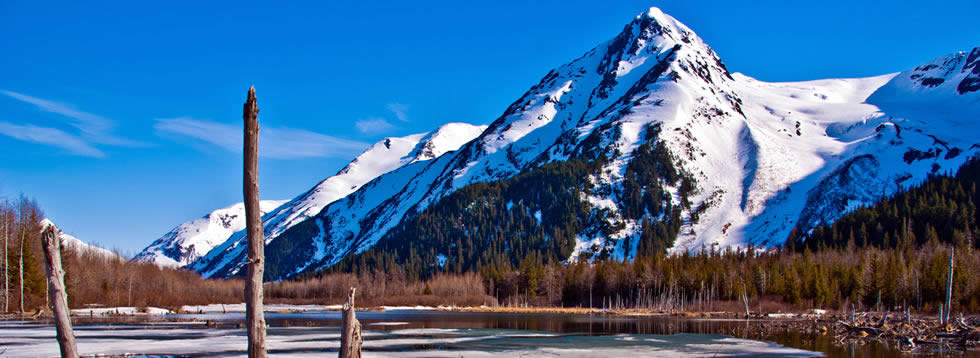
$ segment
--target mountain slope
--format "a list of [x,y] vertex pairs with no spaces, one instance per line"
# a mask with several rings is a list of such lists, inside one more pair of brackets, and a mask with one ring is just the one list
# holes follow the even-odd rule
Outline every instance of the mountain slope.
[[267,237],[275,237],[290,227],[316,214],[328,204],[353,192],[363,185],[376,177],[413,162],[430,160],[455,149],[476,136],[487,127],[463,123],[447,123],[434,132],[417,134],[398,138],[387,138],[377,143],[356,158],[338,173],[324,180],[305,193],[272,212],[269,217],[263,220]]
[[[245,228],[245,209],[243,203],[237,203],[228,207],[216,210],[202,217],[181,224],[154,241],[132,259],[138,261],[152,262],[162,266],[175,267],[183,267],[191,263],[208,253],[211,249],[227,240],[234,233]],[[260,201],[260,211],[264,214],[269,212],[282,205],[285,201]]]
[[[405,166],[419,165],[456,149],[481,133],[487,127],[460,123],[448,123],[434,131],[397,138],[387,138],[377,143],[360,155],[335,175],[324,180],[309,190],[263,217],[263,225],[267,242],[277,237],[283,232],[317,214],[327,205],[357,190],[377,177]],[[228,268],[228,263],[237,264],[244,254],[244,230],[235,234],[212,255],[208,255],[191,267],[207,277],[214,275],[207,270],[214,268],[223,269]]]
[[[457,150],[423,163],[410,163],[379,177],[279,235],[266,246],[272,268],[269,278],[281,279],[331,266],[382,243],[409,243],[410,247],[393,259],[400,265],[413,256],[428,257],[424,265],[454,265],[451,249],[460,250],[452,238],[430,241],[412,222],[421,217],[463,228],[458,238],[473,241],[472,250],[486,250],[492,242],[513,261],[522,259],[511,248],[524,244],[525,232],[480,230],[515,215],[511,207],[519,204],[534,219],[516,227],[537,232],[543,245],[573,229],[574,249],[561,259],[633,258],[641,248],[662,247],[678,252],[712,246],[780,245],[794,228],[807,230],[838,217],[841,213],[925,178],[931,172],[954,169],[980,147],[968,134],[977,132],[976,51],[943,57],[909,72],[861,79],[839,79],[789,83],[767,83],[729,72],[716,53],[685,25],[653,8],[628,23],[617,36],[549,73],[503,112],[483,133]],[[486,192],[478,184],[504,182],[520,173],[561,181],[560,189],[573,192],[587,208],[583,217],[545,208],[556,206],[554,198],[533,194],[528,197],[506,196],[527,191],[506,189],[527,183],[518,179]],[[194,267],[206,276],[229,277],[242,267],[243,256],[238,253]],[[600,164],[573,177],[546,174],[571,170],[551,167],[536,173],[545,164],[570,160]],[[493,211],[470,216],[452,211],[494,205]],[[471,200],[432,209],[446,200]],[[562,243],[548,254],[566,255]],[[535,222],[549,230],[526,228]],[[451,196],[465,187],[468,194]],[[549,232],[561,226],[565,233]]]

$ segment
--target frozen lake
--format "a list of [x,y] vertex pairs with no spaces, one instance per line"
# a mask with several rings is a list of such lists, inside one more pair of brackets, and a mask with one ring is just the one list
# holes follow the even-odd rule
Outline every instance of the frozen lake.
[[[760,322],[685,319],[665,317],[586,316],[582,315],[484,313],[402,310],[389,310],[384,312],[358,312],[358,317],[364,326],[364,357],[610,357],[743,356],[802,357],[819,356],[891,356],[898,353],[883,346],[838,347],[832,344],[832,337],[806,335],[792,332],[780,332],[749,338],[746,327]],[[245,319],[242,313],[204,313],[192,314],[81,319],[74,325],[80,351],[84,354],[207,357],[245,357],[245,331],[237,325]],[[291,313],[267,313],[269,353],[274,356],[334,356],[339,346],[340,311],[312,311]],[[53,326],[44,322],[0,321],[0,357],[45,357],[58,355]]]

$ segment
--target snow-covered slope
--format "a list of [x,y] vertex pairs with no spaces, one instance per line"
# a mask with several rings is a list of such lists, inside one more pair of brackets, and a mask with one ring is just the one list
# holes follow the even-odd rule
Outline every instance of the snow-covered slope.
[[[435,131],[396,138],[387,138],[373,145],[336,174],[319,183],[311,189],[266,215],[263,219],[264,230],[267,242],[277,237],[283,232],[297,224],[317,214],[327,205],[357,190],[377,177],[402,167],[426,162],[458,148],[484,131],[487,127],[462,123],[449,123],[443,125]],[[214,274],[209,268],[221,269],[234,262],[244,254],[244,230],[235,234],[216,251],[214,255],[209,255],[193,265],[193,269],[203,273],[207,278]]]
[[[584,194],[595,210],[604,209],[613,214],[607,220],[621,224],[615,233],[579,235],[573,259],[585,251],[621,258],[633,258],[638,240],[624,240],[639,235],[640,221],[622,216],[623,176],[636,148],[652,139],[666,145],[683,174],[693,179],[693,190],[686,194],[692,205],[683,209],[681,232],[671,251],[695,250],[714,245],[725,247],[781,244],[797,224],[804,230],[836,218],[849,209],[919,181],[932,172],[956,169],[968,156],[978,152],[978,88],[980,84],[980,49],[939,58],[908,72],[861,79],[836,79],[789,83],[767,83],[729,72],[715,52],[685,25],[653,8],[632,20],[615,38],[599,45],[572,62],[552,70],[478,136],[455,151],[424,162],[408,162],[324,207],[319,213],[280,233],[268,245],[272,252],[287,251],[289,259],[275,260],[274,279],[333,265],[345,257],[369,249],[404,219],[413,217],[453,191],[473,183],[501,180],[548,162],[572,158],[608,158],[604,168],[589,180],[604,189]],[[207,277],[229,277],[242,268],[243,253],[224,248],[193,266]],[[674,206],[682,201],[680,184],[668,187]],[[655,138],[646,138],[647,128],[660,128]]]
[[[65,233],[59,229],[58,231],[60,240],[62,247],[78,251],[83,251],[106,257],[119,257],[118,255],[111,251],[98,246],[86,243],[74,236]],[[40,223],[43,232],[45,227],[52,226],[58,228],[51,220],[44,218]]]
[[395,138],[387,138],[375,144],[356,158],[335,175],[324,180],[308,191],[272,212],[264,221],[265,233],[268,238],[274,238],[290,227],[318,213],[328,204],[353,192],[374,178],[410,163],[433,159],[448,151],[452,151],[481,133],[487,127],[460,123],[449,123],[442,126],[437,131]]
[[[183,267],[208,253],[211,249],[227,240],[234,233],[245,228],[245,211],[243,203],[237,203],[228,207],[216,210],[199,218],[179,225],[153,242],[134,257],[135,261],[153,262],[159,265],[171,267]],[[264,214],[269,212],[282,205],[286,201],[273,201],[260,201],[260,211]]]

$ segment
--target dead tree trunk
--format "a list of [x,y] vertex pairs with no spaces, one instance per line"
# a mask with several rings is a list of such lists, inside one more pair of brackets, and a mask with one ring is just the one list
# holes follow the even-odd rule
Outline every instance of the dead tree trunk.
[[19,266],[19,288],[20,292],[19,297],[19,314],[22,315],[24,314],[24,262],[23,258],[24,254],[24,247],[26,235],[26,220],[24,224],[25,227],[22,231],[22,238],[20,247]]
[[0,209],[4,210],[0,219],[3,223],[4,227],[4,243],[3,264],[4,286],[4,300],[2,310],[5,313],[9,311],[9,298],[10,294],[9,287],[9,272],[8,249],[8,214],[6,210],[6,205],[3,205]]
[[258,152],[259,126],[257,120],[258,109],[254,86],[248,90],[247,100],[244,104],[243,114],[244,126],[244,162],[243,169],[244,173],[243,186],[248,245],[247,278],[245,290],[247,331],[248,337],[248,354],[249,358],[266,357],[265,337],[266,335],[263,308],[264,243],[264,237],[259,202],[258,169],[257,164]]
[[343,308],[342,320],[341,343],[339,354],[339,358],[360,358],[362,341],[361,336],[361,326],[359,322],[355,317],[355,311],[354,298],[356,289],[352,287],[346,302]]
[[747,319],[749,318],[750,314],[747,297],[747,292],[745,284],[743,282],[743,291],[742,298],[744,306],[746,318]]
[[62,267],[60,251],[60,241],[57,234],[57,229],[53,226],[47,226],[42,235],[42,243],[46,264],[47,283],[50,301],[53,305],[53,310],[56,327],[56,336],[59,344],[62,357],[78,357],[77,349],[70,319],[70,313],[67,303],[67,297],[64,282],[64,271]]
[[946,294],[945,305],[946,309],[942,318],[942,324],[947,324],[949,321],[950,314],[952,310],[952,304],[951,300],[952,296],[953,274],[954,264],[954,247],[950,247],[950,251],[948,277]]

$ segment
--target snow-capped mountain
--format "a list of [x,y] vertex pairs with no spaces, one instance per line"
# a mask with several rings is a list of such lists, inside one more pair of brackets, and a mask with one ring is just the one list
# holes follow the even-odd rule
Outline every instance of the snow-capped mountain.
[[[79,239],[60,230],[58,230],[60,240],[62,247],[69,249],[88,252],[105,257],[113,257],[117,258],[119,257],[116,253],[101,247],[87,243]],[[49,226],[53,226],[59,228],[50,220],[46,218],[39,223],[42,231]]]
[[[191,263],[208,253],[211,249],[227,240],[232,234],[245,228],[245,209],[243,203],[237,203],[228,207],[216,210],[199,218],[179,225],[153,242],[134,257],[135,261],[153,262],[161,266],[176,267],[183,267]],[[285,201],[270,201],[260,201],[260,210],[264,215],[282,205]]]
[[[673,207],[682,207],[682,226],[672,249],[673,253],[717,245],[722,247],[769,246],[781,244],[795,227],[806,230],[839,217],[842,213],[924,179],[931,172],[954,170],[970,156],[980,152],[980,123],[980,48],[943,57],[903,73],[856,79],[835,79],[788,83],[766,83],[728,70],[716,53],[685,25],[653,7],[635,18],[615,37],[549,73],[503,112],[485,131],[456,150],[429,156],[429,160],[400,162],[386,173],[313,212],[309,210],[271,237],[268,233],[278,221],[267,221],[267,270],[275,280],[330,266],[351,255],[370,249],[397,227],[455,191],[470,184],[503,180],[546,163],[574,158],[605,158],[604,167],[586,180],[598,189],[583,193],[582,198],[616,230],[610,233],[587,229],[578,234],[572,260],[586,253],[629,259],[636,255],[642,219],[624,216],[624,178],[638,148],[645,143],[662,143],[672,154],[674,165],[688,179],[678,183],[664,183]],[[232,277],[243,267],[244,255],[239,240],[231,240],[192,266],[206,277]],[[661,219],[646,213],[645,219]]]
[[[347,196],[375,178],[398,168],[428,161],[458,148],[484,131],[487,127],[462,123],[449,123],[443,125],[435,131],[394,138],[387,138],[378,142],[361,154],[336,174],[319,183],[311,189],[271,212],[263,217],[264,232],[267,242],[272,240],[288,229],[316,215],[326,206],[336,200]],[[241,231],[235,234],[215,251],[215,255],[209,255],[193,265],[192,269],[204,273],[206,277],[213,276],[207,270],[211,267],[218,267],[217,262],[233,262],[244,253],[245,232]]]

